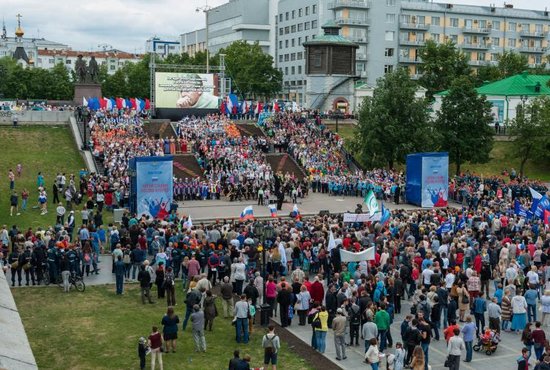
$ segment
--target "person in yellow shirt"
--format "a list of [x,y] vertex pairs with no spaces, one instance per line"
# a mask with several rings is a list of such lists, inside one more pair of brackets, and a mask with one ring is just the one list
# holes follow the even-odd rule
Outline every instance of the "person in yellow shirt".
[[313,320],[319,319],[321,326],[315,328],[315,332],[316,338],[317,348],[320,353],[324,353],[326,348],[326,337],[328,329],[328,313],[325,306],[321,306],[321,310]]

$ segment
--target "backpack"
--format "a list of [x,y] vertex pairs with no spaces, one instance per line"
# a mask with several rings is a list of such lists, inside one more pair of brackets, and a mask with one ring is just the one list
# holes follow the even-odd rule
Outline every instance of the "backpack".
[[276,335],[272,336],[274,337],[269,338],[266,333],[265,337],[266,339],[266,344],[264,348],[265,353],[270,355],[274,353],[274,351],[273,340],[278,336]]
[[127,252],[124,252],[123,259],[123,263],[126,264],[130,264],[131,262],[131,260],[129,252],[125,251]]
[[351,313],[350,325],[360,325],[361,317],[361,313],[359,310],[355,311],[352,308]]

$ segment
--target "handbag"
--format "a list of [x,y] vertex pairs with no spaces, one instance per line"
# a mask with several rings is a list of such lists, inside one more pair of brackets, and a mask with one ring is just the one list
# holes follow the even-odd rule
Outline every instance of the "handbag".
[[469,304],[470,300],[469,302],[469,297],[467,295],[463,294],[462,299],[462,304]]
[[315,329],[320,329],[322,326],[322,324],[318,314],[317,315],[314,319],[312,323],[312,327]]
[[16,261],[11,264],[11,268],[15,270],[18,269],[19,265],[19,263],[20,262]]
[[451,366],[451,362],[449,356],[447,356],[444,363],[444,367],[450,368]]

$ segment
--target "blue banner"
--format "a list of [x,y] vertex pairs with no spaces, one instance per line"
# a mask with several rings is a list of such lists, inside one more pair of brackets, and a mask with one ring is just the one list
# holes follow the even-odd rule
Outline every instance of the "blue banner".
[[136,172],[137,184],[136,188],[137,196],[137,211],[138,217],[144,214],[159,219],[163,219],[168,216],[173,198],[173,161],[171,156],[166,157],[144,157],[136,158]]

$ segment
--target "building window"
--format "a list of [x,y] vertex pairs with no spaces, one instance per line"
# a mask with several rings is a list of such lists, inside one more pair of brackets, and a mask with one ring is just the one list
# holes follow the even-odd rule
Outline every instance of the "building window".
[[291,69],[291,74],[294,75],[295,73],[295,66],[292,66]]
[[517,24],[514,22],[509,22],[508,25],[508,31],[515,32],[517,27]]
[[543,32],[543,25],[541,24],[536,24],[535,27],[535,32],[539,33]]
[[312,5],[312,14],[316,14],[317,6],[318,5]]
[[304,24],[304,28],[305,30],[309,30],[310,28],[310,24],[309,22],[305,22]]
[[299,31],[300,33],[303,29],[303,23],[299,23],[297,26],[298,33]]
[[279,49],[282,49],[283,45],[283,43],[281,39],[279,42]]
[[298,52],[297,55],[297,60],[302,60],[303,54],[303,52]]
[[116,67],[115,65],[110,65],[110,70],[113,71],[117,68]]
[[287,40],[289,39],[285,40],[285,47],[288,48],[289,46],[289,40]]
[[295,10],[292,10],[292,19],[295,19]]
[[435,26],[440,26],[440,17],[436,17],[434,15],[431,19],[431,24]]
[[295,61],[296,59],[296,53],[291,53],[291,61]]
[[458,35],[451,35],[449,36],[451,41],[455,44],[459,43],[458,42]]
[[279,22],[282,22],[283,20],[283,14],[281,14],[283,13],[279,14]]
[[395,0],[386,0],[386,5],[389,6],[395,6]]
[[392,57],[394,54],[394,48],[385,48],[385,56],[388,57]]
[[40,65],[42,63],[42,59],[40,58],[38,58],[37,61]]
[[459,19],[457,18],[450,18],[450,27],[455,27],[456,29],[459,25]]
[[395,14],[387,13],[386,16],[386,23],[395,23]]
[[322,58],[321,54],[314,54],[313,57],[313,63],[314,67],[321,67],[322,65]]
[[[298,74],[302,74],[302,66],[298,66]],[[301,83],[299,80],[298,82],[301,84]]]
[[69,59],[65,61],[66,66],[67,65],[71,65],[72,63],[73,62]]
[[291,46],[294,47],[295,47],[295,41],[294,37],[291,41]]
[[55,60],[53,59],[48,59],[48,63],[50,64],[54,64],[55,62]]
[[285,67],[285,71],[284,74],[287,75],[288,75],[288,67]]
[[514,38],[509,38],[508,41],[508,46],[511,47],[515,47],[516,45],[516,39]]
[[284,34],[284,29],[282,28],[279,29],[279,34],[280,36]]
[[498,37],[494,37],[493,36],[492,41],[493,46],[498,47],[500,46],[500,38]]
[[302,17],[303,13],[303,9],[301,7],[298,11],[298,16],[301,17]]
[[298,46],[301,46],[302,44],[301,37],[298,37]]
[[285,28],[285,34],[289,34],[290,30],[290,28],[291,27],[287,26]]
[[291,28],[291,33],[295,33],[296,31],[296,25],[292,25]]
[[306,6],[305,9],[305,14],[306,16],[309,15],[309,6]]
[[309,38],[308,36],[305,36],[305,42],[307,42]]
[[394,66],[392,65],[384,65],[384,72],[385,74],[390,73],[394,72],[393,71]]
[[285,54],[285,61],[287,61],[288,63],[289,59],[289,54]]
[[283,54],[279,55],[279,62],[283,62],[283,55],[281,55]]
[[288,21],[289,19],[289,12],[286,12],[285,15],[285,20]]
[[432,35],[431,33],[431,38],[434,42],[439,43],[440,41],[440,34],[437,34],[433,33]]
[[317,28],[317,22],[318,24],[317,20],[313,20],[311,23],[311,27],[312,29]]
[[385,41],[394,41],[394,37],[395,33],[394,31],[386,31],[385,34]]

